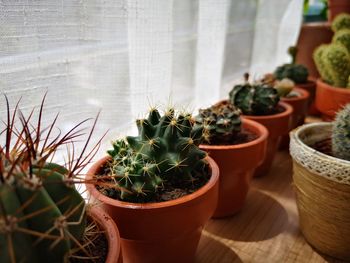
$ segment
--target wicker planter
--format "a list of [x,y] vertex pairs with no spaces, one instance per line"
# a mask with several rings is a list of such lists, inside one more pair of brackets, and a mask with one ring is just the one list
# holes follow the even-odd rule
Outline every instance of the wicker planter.
[[295,187],[300,224],[301,230],[307,241],[316,249],[323,253],[336,258],[344,260],[350,260],[350,166],[350,162],[323,154],[308,146],[316,142],[330,137],[332,125],[331,123],[313,123],[302,126],[291,132],[291,137],[290,152],[293,159],[293,179]]

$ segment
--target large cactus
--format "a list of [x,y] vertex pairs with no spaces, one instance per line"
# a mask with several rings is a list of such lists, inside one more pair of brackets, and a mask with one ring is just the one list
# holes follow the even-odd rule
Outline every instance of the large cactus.
[[74,186],[76,173],[84,166],[85,162],[91,160],[87,157],[75,156],[72,152],[66,161],[70,164],[68,169],[50,161],[60,147],[72,142],[79,134],[78,125],[70,131],[62,136],[51,136],[56,120],[46,129],[41,129],[42,104],[39,116],[39,122],[35,125],[29,121],[31,117],[25,118],[21,114],[20,119],[21,127],[15,127],[17,106],[11,118],[8,102],[8,116],[5,131],[1,134],[4,135],[5,146],[0,148],[0,248],[1,262],[7,263],[22,262],[45,262],[56,263],[67,262],[68,258],[73,254],[73,250],[84,249],[82,244],[86,225],[86,212],[85,202]]
[[291,79],[292,80],[296,83],[298,84],[302,83],[306,83],[309,74],[307,68],[304,66],[300,64],[295,64],[296,57],[297,53],[297,48],[295,47],[289,47],[288,52],[292,59],[292,63],[282,65],[282,66],[277,67],[274,73],[274,75],[277,80],[281,80],[285,78]]
[[257,83],[252,85],[248,83],[248,79],[246,76],[246,83],[239,85],[235,85],[229,94],[230,102],[235,106],[241,110],[243,114],[250,115],[267,115],[276,113],[277,105],[280,99],[278,95],[277,90],[268,84],[261,84]]
[[106,195],[126,201],[137,202],[147,202],[153,199],[156,192],[161,189],[164,181],[169,181],[186,182],[193,181],[193,175],[206,167],[204,157],[206,157],[206,153],[197,148],[202,139],[203,130],[203,126],[193,128],[192,115],[185,113],[177,115],[173,108],[168,109],[162,117],[157,110],[153,108],[146,119],[138,120],[136,122],[139,132],[138,136],[128,136],[122,140],[118,140],[113,143],[113,149],[107,152],[112,158],[110,168],[118,189],[110,187],[103,190]]
[[199,109],[199,114],[195,117],[196,125],[204,126],[206,132],[204,136],[205,143],[212,144],[229,144],[237,133],[241,132],[241,126],[240,111],[231,104],[229,103],[221,103],[205,109]]
[[333,124],[332,135],[332,147],[333,153],[336,157],[350,161],[350,104],[349,104],[344,107],[344,109],[340,111],[336,114],[336,118]]

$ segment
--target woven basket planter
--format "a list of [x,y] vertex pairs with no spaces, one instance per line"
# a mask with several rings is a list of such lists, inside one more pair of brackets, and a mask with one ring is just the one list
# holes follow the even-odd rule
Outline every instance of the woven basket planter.
[[293,161],[293,179],[296,192],[297,203],[299,214],[300,227],[303,234],[306,239],[316,250],[333,257],[344,260],[350,260],[350,162],[329,156],[318,151],[308,146],[327,138],[330,138],[332,126],[332,123],[313,123],[304,125],[291,132],[290,151]]

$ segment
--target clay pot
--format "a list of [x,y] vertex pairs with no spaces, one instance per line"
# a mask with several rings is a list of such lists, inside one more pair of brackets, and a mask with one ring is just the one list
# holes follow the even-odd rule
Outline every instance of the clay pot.
[[298,52],[296,58],[296,63],[301,64],[307,67],[309,71],[310,76],[316,79],[316,78],[320,77],[312,57],[313,52],[319,45],[331,42],[333,36],[333,32],[330,28],[330,24],[325,22],[319,22],[317,23],[306,23],[302,25],[301,29],[297,43]]
[[[213,214],[217,204],[218,192],[219,170],[217,164],[209,157],[207,158],[212,174],[208,183],[193,193],[177,199],[169,201],[157,203],[133,203],[125,202],[109,198],[97,190],[93,184],[87,184],[86,186],[93,199],[96,199],[102,202],[101,207],[111,216],[118,226],[120,232],[124,263],[170,262],[194,262],[195,253],[204,225]],[[100,170],[107,161],[109,157],[105,157],[94,164],[87,173],[87,180],[92,179]]]
[[250,142],[234,145],[200,145],[201,149],[206,151],[215,160],[218,165],[220,170],[219,187],[219,199],[218,204],[213,216],[215,218],[223,217],[232,215],[241,210],[244,204],[246,196],[248,192],[251,179],[253,175],[255,168],[259,166],[264,160],[267,142],[268,132],[264,126],[251,120],[243,119],[243,128],[252,132],[258,136],[258,138]]
[[292,106],[288,104],[283,102],[279,102],[279,107],[283,108],[283,112],[271,115],[257,116],[248,115],[244,115],[245,118],[256,121],[263,125],[268,129],[269,133],[267,144],[266,156],[263,162],[255,171],[254,176],[262,176],[268,174],[274,158],[276,152],[279,146],[279,143],[282,136],[288,133],[290,126],[291,117],[293,110]]
[[350,13],[350,1],[348,0],[328,0],[328,21],[331,22],[332,22],[337,15],[341,13]]
[[108,252],[107,257],[105,262],[108,263],[122,263],[121,243],[118,229],[115,223],[111,218],[110,216],[105,213],[102,209],[96,206],[92,206],[88,211],[89,216],[93,218],[97,223],[105,234],[107,239],[108,245]]
[[332,86],[326,83],[319,79],[317,82],[316,98],[315,102],[316,106],[322,114],[323,120],[327,121],[331,121],[334,119],[336,112],[340,110],[344,106],[348,103],[350,103],[350,89],[344,88],[340,88]]
[[320,113],[317,109],[315,105],[316,86],[316,79],[310,77],[306,83],[300,84],[296,84],[295,87],[305,90],[309,93],[309,97],[308,102],[309,100],[309,105],[307,114],[310,115],[319,115]]
[[[309,98],[309,94],[306,90],[298,88],[297,89],[296,87],[292,90],[300,94],[298,97],[285,98],[281,98],[281,102],[282,101],[287,103],[293,107],[293,112],[291,118],[290,130],[292,130],[299,126],[303,124],[308,110]],[[288,149],[289,145],[289,135],[287,134],[282,136],[280,144],[280,149]]]

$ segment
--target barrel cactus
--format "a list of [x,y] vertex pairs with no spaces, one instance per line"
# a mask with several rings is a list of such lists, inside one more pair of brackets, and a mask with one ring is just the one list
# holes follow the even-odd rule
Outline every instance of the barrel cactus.
[[230,103],[221,103],[205,109],[200,109],[198,114],[195,118],[196,125],[203,126],[205,127],[204,142],[208,144],[229,144],[237,133],[241,132],[241,120],[240,116],[241,112]]
[[83,241],[86,228],[86,206],[84,200],[74,186],[76,172],[82,168],[85,162],[81,155],[73,160],[74,152],[66,161],[70,164],[68,169],[51,161],[53,156],[61,146],[72,143],[73,139],[79,135],[78,125],[70,131],[62,136],[53,137],[52,133],[56,120],[46,129],[41,129],[42,104],[37,125],[30,123],[30,117],[26,118],[20,116],[21,127],[15,127],[17,107],[11,117],[8,103],[8,115],[5,129],[3,133],[5,143],[4,147],[0,147],[0,246],[1,262],[7,263],[20,262],[67,262],[68,258],[77,250],[84,247]]
[[296,64],[295,61],[297,53],[297,48],[295,47],[291,47],[287,50],[290,55],[292,59],[292,63],[282,65],[282,66],[277,67],[275,71],[274,70],[274,75],[277,80],[281,80],[285,78],[287,78],[293,80],[296,84],[305,83],[307,82],[308,76],[309,75],[308,71],[306,67],[300,64]]
[[335,120],[333,124],[332,135],[332,146],[333,154],[337,157],[346,160],[350,161],[350,104],[349,104],[345,106],[343,110],[339,111],[336,116]]
[[276,113],[277,109],[277,105],[279,101],[280,97],[278,95],[277,90],[270,85],[262,83],[252,84],[248,83],[247,78],[245,84],[235,85],[229,94],[229,98],[231,103],[242,111],[245,115],[267,115]]
[[203,130],[203,126],[193,127],[193,122],[191,114],[185,113],[177,114],[173,108],[169,108],[162,117],[158,110],[153,108],[146,119],[142,119],[135,121],[139,131],[137,136],[128,136],[124,139],[113,142],[113,149],[108,152],[112,159],[109,168],[117,189],[112,187],[108,187],[103,190],[105,195],[125,201],[136,202],[148,202],[153,200],[157,191],[162,189],[163,181],[184,182],[190,182],[194,180],[194,175],[198,175],[202,170],[206,168],[206,153],[198,148],[198,146],[202,140]]

